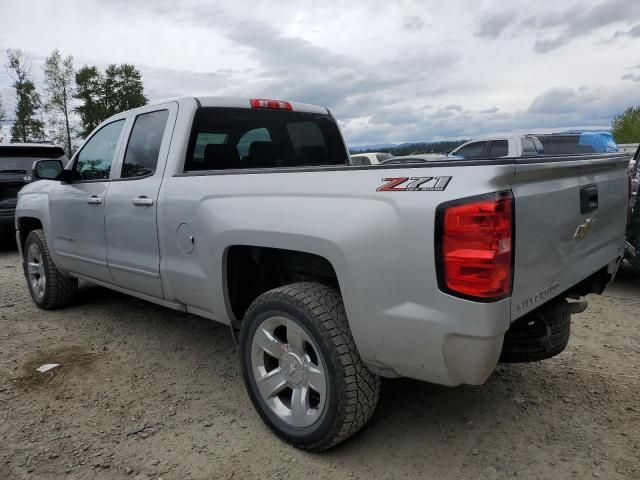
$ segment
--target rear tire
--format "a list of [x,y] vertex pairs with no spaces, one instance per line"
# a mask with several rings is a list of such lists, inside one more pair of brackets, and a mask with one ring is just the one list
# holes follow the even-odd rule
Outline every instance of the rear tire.
[[255,407],[265,424],[279,437],[298,448],[319,452],[335,446],[355,433],[368,422],[378,402],[380,387],[380,378],[368,370],[360,358],[353,340],[340,295],[332,288],[316,283],[296,283],[265,292],[252,303],[242,322],[239,343],[242,370],[247,391]]
[[503,346],[499,361],[505,363],[521,363],[538,361],[556,356],[566,348],[570,335],[570,326],[571,316],[568,302],[563,299],[544,306],[515,322],[505,334]]
[[36,306],[46,310],[60,308],[71,304],[76,296],[78,285],[78,279],[62,274],[57,268],[51,257],[43,230],[38,229],[30,232],[26,239],[23,251],[24,255],[23,264],[24,273],[31,296]]

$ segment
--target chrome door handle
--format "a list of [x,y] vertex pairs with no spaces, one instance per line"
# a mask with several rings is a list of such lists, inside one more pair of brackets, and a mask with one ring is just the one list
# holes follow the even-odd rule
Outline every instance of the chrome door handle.
[[96,197],[98,196],[92,195],[87,201],[88,204],[97,205],[101,204],[102,202],[102,198]]
[[150,206],[154,203],[153,199],[149,198],[145,196],[140,196],[138,197],[133,199],[132,203],[137,206]]

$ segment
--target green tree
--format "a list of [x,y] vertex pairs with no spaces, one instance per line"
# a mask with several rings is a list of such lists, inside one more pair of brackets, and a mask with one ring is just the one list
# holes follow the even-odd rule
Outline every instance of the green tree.
[[103,104],[103,77],[99,70],[94,66],[89,67],[85,66],[76,73],[76,91],[75,98],[82,102],[81,106],[76,107],[76,111],[80,117],[82,132],[83,137],[88,135],[101,121],[107,117]]
[[12,86],[15,90],[16,94],[16,101],[15,120],[11,130],[11,141],[16,142],[40,142],[44,140],[44,134],[43,123],[39,117],[41,106],[41,100],[34,83],[30,78],[30,66],[23,53],[19,50],[12,50],[7,50],[8,62],[6,66],[9,76],[13,81]]
[[640,106],[628,107],[622,114],[615,116],[612,122],[612,133],[617,143],[636,143],[640,142]]
[[73,110],[71,103],[75,94],[75,72],[73,66],[73,59],[70,55],[63,59],[59,51],[56,48],[45,61],[44,69],[46,90],[47,96],[45,107],[47,112],[51,114],[51,123],[53,127],[53,139],[57,142],[64,144],[68,156],[70,157],[72,153],[72,127],[71,125]]
[[85,66],[76,73],[76,81],[77,89],[75,97],[83,103],[76,110],[80,117],[84,136],[88,135],[97,125],[105,119],[120,112],[145,105],[148,101],[144,94],[144,87],[139,70],[132,65],[128,64],[116,65],[112,64],[105,69],[104,73],[94,66]]

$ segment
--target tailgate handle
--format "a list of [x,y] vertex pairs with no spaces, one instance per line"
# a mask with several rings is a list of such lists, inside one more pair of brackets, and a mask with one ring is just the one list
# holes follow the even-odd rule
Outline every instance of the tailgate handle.
[[581,213],[584,214],[590,213],[598,208],[598,188],[596,184],[592,184],[581,187],[580,192],[580,199]]

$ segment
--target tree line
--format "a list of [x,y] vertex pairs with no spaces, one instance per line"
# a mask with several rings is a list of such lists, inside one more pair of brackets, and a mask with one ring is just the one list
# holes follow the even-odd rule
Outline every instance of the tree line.
[[[73,57],[69,55],[65,57],[56,49],[45,60],[43,67],[44,84],[36,86],[32,73],[32,63],[20,49],[10,49],[6,51],[7,57],[6,70],[12,82],[11,86],[15,93],[15,109],[10,130],[10,141],[18,143],[36,142],[51,142],[64,146],[67,155],[72,155],[77,139],[85,137],[105,119],[120,112],[145,105],[148,100],[144,93],[144,88],[140,72],[133,64],[111,64],[102,71],[97,66],[84,66],[76,71],[73,62]],[[0,124],[7,119],[7,114],[0,99]],[[0,129],[0,141],[3,133]]]

